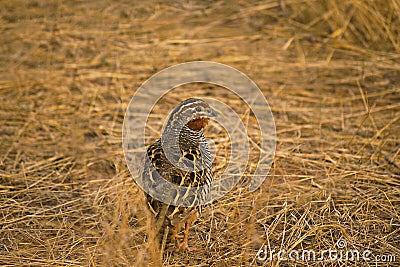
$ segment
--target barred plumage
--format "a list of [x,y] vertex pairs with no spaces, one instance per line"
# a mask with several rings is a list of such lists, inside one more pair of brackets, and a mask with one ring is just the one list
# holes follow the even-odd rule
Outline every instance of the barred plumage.
[[[204,204],[209,196],[211,183],[213,178],[212,171],[212,161],[205,136],[202,131],[207,124],[210,117],[214,117],[216,113],[206,102],[200,99],[192,98],[184,101],[174,109],[169,118],[160,139],[149,146],[147,150],[147,157],[145,157],[142,179],[147,188],[157,187],[157,183],[153,177],[153,171],[155,170],[165,179],[175,184],[191,188],[201,188],[197,195],[200,199],[187,199],[188,203],[187,207],[179,206],[171,206],[151,197],[149,194],[146,194],[149,208],[154,215],[154,227],[160,239],[163,235],[164,228],[167,232],[169,227],[173,227],[171,241],[176,243],[175,250],[184,249],[191,250],[188,245],[188,233],[190,225],[195,221],[201,211],[201,205],[198,206],[199,201]],[[173,154],[173,158],[179,155],[175,160],[181,163],[186,168],[179,168],[169,161],[163,148],[163,145],[178,153]],[[178,235],[183,225],[185,225],[184,237]],[[175,151],[173,141],[174,139],[178,141]],[[177,194],[176,192],[165,192],[172,195]],[[180,244],[178,241],[179,237],[184,239]]]

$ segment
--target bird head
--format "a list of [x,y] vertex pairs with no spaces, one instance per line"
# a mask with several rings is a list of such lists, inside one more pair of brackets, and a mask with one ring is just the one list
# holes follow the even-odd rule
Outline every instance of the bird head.
[[176,123],[184,123],[192,130],[196,131],[203,130],[207,126],[209,119],[217,116],[217,113],[210,107],[208,103],[201,99],[195,98],[190,98],[180,103],[172,112],[169,118],[167,123],[167,127],[172,126]]

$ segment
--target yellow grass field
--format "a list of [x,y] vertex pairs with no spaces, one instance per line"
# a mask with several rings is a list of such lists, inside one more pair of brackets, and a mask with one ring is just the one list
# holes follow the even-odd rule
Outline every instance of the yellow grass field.
[[[400,0],[395,0],[314,0],[252,1],[248,0],[116,1],[14,0],[0,3],[0,266],[400,266]],[[136,89],[155,73],[169,66],[195,60],[215,61],[234,67],[246,74],[260,87],[272,110],[276,124],[277,144],[274,162],[266,180],[258,190],[251,192],[240,184],[224,197],[208,206],[191,230],[189,242],[197,251],[160,254],[156,249],[143,196],[127,168],[122,148],[122,125],[126,108]],[[158,138],[166,115],[177,103],[192,96],[221,98],[238,113],[257,139],[257,128],[244,103],[224,89],[201,84],[176,89],[163,97],[152,114],[147,140]],[[325,250],[360,252],[360,257],[337,260],[327,257],[306,261],[296,257],[311,249],[319,255]],[[214,165],[215,170],[223,169],[227,160],[225,154],[229,141],[225,135],[213,132],[214,127],[207,133],[214,139],[218,153]],[[278,257],[277,251],[294,251],[291,258]],[[275,257],[262,259],[259,249]],[[251,178],[252,170],[250,165],[243,180]],[[253,143],[251,155],[257,155],[256,147]]]

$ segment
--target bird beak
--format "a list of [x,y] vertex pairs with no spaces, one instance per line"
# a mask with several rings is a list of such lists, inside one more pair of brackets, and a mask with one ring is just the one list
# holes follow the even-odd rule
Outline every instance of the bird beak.
[[209,114],[209,117],[217,117],[218,113],[214,110],[212,108]]

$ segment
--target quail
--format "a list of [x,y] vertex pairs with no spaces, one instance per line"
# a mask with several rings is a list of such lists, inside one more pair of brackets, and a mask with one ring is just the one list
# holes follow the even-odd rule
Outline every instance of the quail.
[[[210,195],[210,188],[213,177],[211,156],[203,130],[207,126],[209,119],[216,116],[216,112],[204,100],[196,98],[191,98],[182,102],[171,112],[160,138],[150,145],[147,149],[147,154],[144,158],[143,169],[140,176],[148,188],[157,187],[157,182],[153,175],[155,171],[166,180],[174,184],[191,188],[202,188],[198,193],[198,199],[193,198],[186,200],[188,205],[173,205],[164,203],[158,199],[154,198],[149,194],[145,192],[148,207],[151,212],[154,223],[154,230],[161,242],[162,236],[170,235],[170,240],[173,244],[172,251],[186,250],[190,251],[196,249],[188,245],[189,228],[198,217],[200,215],[202,206],[199,201],[204,204]],[[173,146],[167,143],[175,138],[176,139],[177,147],[180,157],[176,158],[177,162],[183,162],[190,168],[182,168],[170,161],[165,149],[166,142],[169,149]],[[180,235],[180,233],[184,226],[184,236]],[[166,194],[174,195],[174,192],[166,192]],[[168,230],[172,228],[171,234]]]

